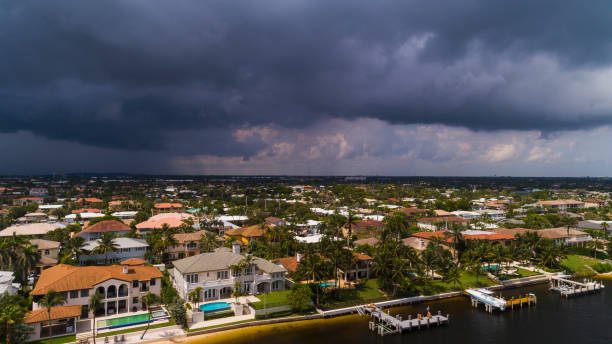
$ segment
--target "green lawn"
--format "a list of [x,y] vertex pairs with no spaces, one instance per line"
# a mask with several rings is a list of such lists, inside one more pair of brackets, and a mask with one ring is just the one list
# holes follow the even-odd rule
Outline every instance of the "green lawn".
[[321,304],[321,308],[326,309],[331,309],[347,307],[372,302],[379,302],[387,299],[384,293],[380,291],[377,279],[371,279],[366,282],[364,286],[359,288],[347,290],[337,290],[337,297],[333,298],[331,293],[325,297],[320,298],[327,300]]
[[529,277],[534,276],[541,275],[540,273],[536,272],[535,272],[521,268],[517,268],[517,274],[519,275],[503,275],[497,276],[502,280],[507,280],[521,278]]
[[[289,289],[284,291],[272,292],[266,294],[265,299],[265,307],[267,308],[285,305],[289,304],[287,297],[289,293]],[[264,294],[256,295],[260,301],[252,303],[253,308],[257,310],[264,309]]]
[[582,276],[587,276],[592,275],[596,273],[591,267],[598,263],[602,261],[593,258],[579,255],[567,255],[567,257],[561,260],[560,265],[564,268],[577,275]]
[[436,280],[432,282],[429,286],[423,286],[423,293],[427,295],[431,295],[441,293],[453,291],[460,290],[473,287],[485,287],[495,285],[495,283],[488,278],[485,274],[480,274],[477,281],[476,276],[472,271],[461,271],[460,282],[456,286],[452,283],[447,282],[442,280]]

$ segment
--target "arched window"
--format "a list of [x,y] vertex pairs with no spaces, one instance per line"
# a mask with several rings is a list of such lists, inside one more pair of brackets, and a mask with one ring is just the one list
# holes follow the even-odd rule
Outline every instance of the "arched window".
[[106,297],[105,288],[103,287],[98,287],[96,291],[98,293],[103,297]]
[[115,286],[113,285],[112,285],[107,288],[107,298],[113,298],[117,297],[117,290]]

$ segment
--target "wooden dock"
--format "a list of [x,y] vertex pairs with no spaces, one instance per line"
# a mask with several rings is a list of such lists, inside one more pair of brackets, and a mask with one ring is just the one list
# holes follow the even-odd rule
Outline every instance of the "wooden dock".
[[392,316],[388,313],[385,313],[381,308],[375,307],[366,307],[368,306],[358,308],[358,313],[361,315],[365,315],[369,313],[371,316],[371,320],[369,323],[369,329],[381,336],[388,334],[401,333],[406,331],[410,331],[414,329],[418,330],[449,323],[450,319],[450,315],[443,316],[440,311],[435,315],[429,314],[429,307],[425,316],[418,314],[414,319],[410,314],[407,319],[402,319],[401,315]]
[[585,295],[586,294],[595,293],[604,289],[603,283],[597,281],[585,280],[582,282],[575,281],[556,276],[551,278],[551,290],[559,292],[562,297],[568,298],[571,296]]
[[531,293],[524,296],[520,296],[506,300],[500,296],[498,297],[494,296],[493,291],[485,289],[467,289],[464,293],[471,298],[471,306],[477,308],[479,304],[483,304],[487,312],[491,313],[496,309],[503,311],[509,308],[513,310],[515,306],[522,308],[524,305],[528,307],[537,303],[537,299],[536,295]]

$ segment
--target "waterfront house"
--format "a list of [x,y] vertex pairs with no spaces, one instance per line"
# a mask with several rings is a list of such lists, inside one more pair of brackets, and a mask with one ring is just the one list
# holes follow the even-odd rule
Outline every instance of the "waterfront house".
[[[91,330],[91,312],[88,308],[89,296],[97,291],[102,295],[102,307],[94,311],[97,316],[103,316],[122,313],[134,312],[143,309],[141,299],[148,291],[160,296],[162,274],[156,267],[144,266],[115,265],[111,266],[73,266],[60,264],[43,271],[34,288],[30,293],[34,298],[31,312],[26,315],[24,322],[35,329],[28,340],[36,340],[53,336],[66,335],[84,331]],[[52,290],[64,294],[66,301],[64,305],[52,308],[51,315],[52,324],[49,329],[47,310],[37,302],[47,293]]]
[[[94,254],[93,252],[99,245],[99,239],[85,242],[83,248],[86,253],[79,256],[80,263],[83,264],[92,262],[98,264],[117,263],[124,260],[132,258],[144,259],[147,249],[149,246],[145,240],[125,237],[119,237],[114,239],[114,242],[117,246],[117,251],[106,254]],[[108,257],[108,263],[106,259]]]
[[235,243],[231,249],[223,247],[209,253],[204,253],[178,260],[173,262],[174,267],[171,274],[174,286],[183,299],[187,299],[190,292],[199,287],[203,288],[199,299],[207,301],[226,298],[230,298],[236,282],[240,282],[240,291],[249,294],[254,294],[262,292],[285,290],[285,277],[287,270],[281,266],[259,257],[253,257],[253,263],[250,267],[246,267],[241,271],[232,271],[232,266],[236,266],[246,258],[240,251],[240,245]]

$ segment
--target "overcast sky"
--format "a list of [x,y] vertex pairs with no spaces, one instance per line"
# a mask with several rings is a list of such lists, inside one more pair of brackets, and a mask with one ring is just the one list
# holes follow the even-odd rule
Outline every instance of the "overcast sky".
[[551,1],[431,0],[361,1],[356,0],[172,1],[163,0],[37,1],[0,1],[0,174],[30,174],[76,172],[114,172],[188,174],[412,175],[611,176],[612,126],[612,5],[607,1]]

